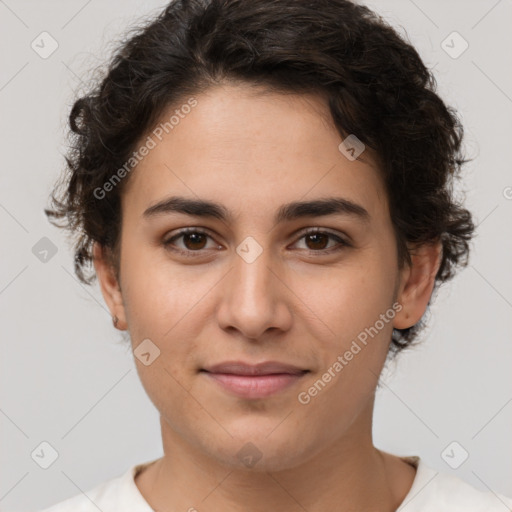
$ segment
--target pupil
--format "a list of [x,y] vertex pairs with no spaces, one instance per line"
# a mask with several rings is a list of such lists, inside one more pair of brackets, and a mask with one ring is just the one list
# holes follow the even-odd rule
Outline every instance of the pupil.
[[[323,238],[324,243],[326,238],[327,238],[326,235],[322,234],[312,234],[307,236],[314,240],[313,241],[314,245],[316,243],[318,242],[318,238]],[[316,247],[316,246],[313,248],[320,249],[324,249],[325,247],[325,242],[323,245],[320,240],[320,243],[321,247]]]
[[[198,233],[194,233],[192,234],[186,234],[185,236],[185,240],[189,240],[192,239],[192,245],[198,243],[200,244],[197,239],[203,237],[203,235]],[[201,249],[203,247],[198,247],[192,246],[194,247],[189,247],[189,244],[186,243],[186,246],[189,248]]]

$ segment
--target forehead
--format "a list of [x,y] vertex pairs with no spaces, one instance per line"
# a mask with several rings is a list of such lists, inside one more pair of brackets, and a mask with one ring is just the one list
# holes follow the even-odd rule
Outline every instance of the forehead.
[[349,160],[339,149],[342,138],[334,126],[325,100],[319,95],[283,94],[245,85],[224,85],[215,87],[193,98],[196,103],[193,108],[184,108],[190,101],[167,108],[153,128],[141,140],[141,145],[151,139],[153,147],[140,161],[132,172],[128,186],[123,195],[123,205],[130,204],[130,210],[141,214],[152,203],[168,195],[179,195],[221,202],[238,211],[249,209],[256,215],[290,201],[340,195],[359,203],[363,203],[376,214],[387,207],[382,180],[371,151],[366,148],[357,160]]

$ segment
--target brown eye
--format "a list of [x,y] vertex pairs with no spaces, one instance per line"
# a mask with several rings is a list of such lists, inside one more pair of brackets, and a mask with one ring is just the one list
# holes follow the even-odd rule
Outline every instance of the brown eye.
[[[162,242],[163,246],[167,249],[176,251],[185,254],[189,254],[193,255],[194,252],[201,253],[199,252],[207,248],[208,239],[213,239],[208,233],[198,229],[192,228],[188,229],[185,229],[179,232],[175,235],[167,239]],[[181,244],[175,243],[181,239]],[[213,244],[215,247],[219,248],[218,244]]]
[[[308,251],[312,253],[329,253],[338,251],[351,246],[351,244],[340,237],[332,233],[318,229],[314,229],[303,233],[299,240],[304,240],[305,248]],[[337,242],[330,246],[329,245],[329,241]]]
[[[207,247],[208,239],[214,241],[211,235],[207,232],[194,228],[188,228],[161,242],[166,249],[180,253],[186,256],[201,256],[203,250],[214,248],[221,249],[223,248],[214,242],[212,247]],[[340,237],[332,233],[318,229],[314,229],[304,233],[299,239],[299,241],[304,240],[305,246],[304,250],[314,253],[318,255],[336,252],[351,246],[351,244]],[[330,241],[335,242],[329,246]],[[177,243],[181,238],[181,244]]]
[[330,237],[324,233],[313,233],[305,236],[306,242],[308,239],[311,243],[311,246],[306,243],[310,249],[317,250],[324,250],[328,243]]
[[206,237],[204,234],[195,232],[196,233],[189,233],[182,235],[183,239],[183,242],[187,249],[196,250],[203,249],[206,241]]

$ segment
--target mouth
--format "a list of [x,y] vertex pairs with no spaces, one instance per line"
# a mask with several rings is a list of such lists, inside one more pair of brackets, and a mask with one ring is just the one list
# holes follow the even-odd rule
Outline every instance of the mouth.
[[283,363],[271,361],[253,365],[238,361],[231,361],[201,369],[200,372],[217,384],[225,391],[236,396],[247,399],[258,399],[268,397],[286,389],[300,381],[305,374],[309,373],[309,370]]

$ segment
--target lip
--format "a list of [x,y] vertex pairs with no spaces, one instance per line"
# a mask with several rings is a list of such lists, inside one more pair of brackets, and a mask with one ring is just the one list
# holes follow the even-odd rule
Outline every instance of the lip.
[[282,391],[298,382],[310,370],[305,370],[289,364],[273,361],[269,361],[253,365],[240,361],[228,361],[200,370],[209,378],[216,382],[223,389],[241,398],[252,399],[265,398]]
[[204,368],[203,370],[212,373],[233,374],[237,375],[254,376],[276,374],[301,374],[307,371],[296,366],[275,361],[267,361],[256,364],[252,364],[241,361],[228,361]]

